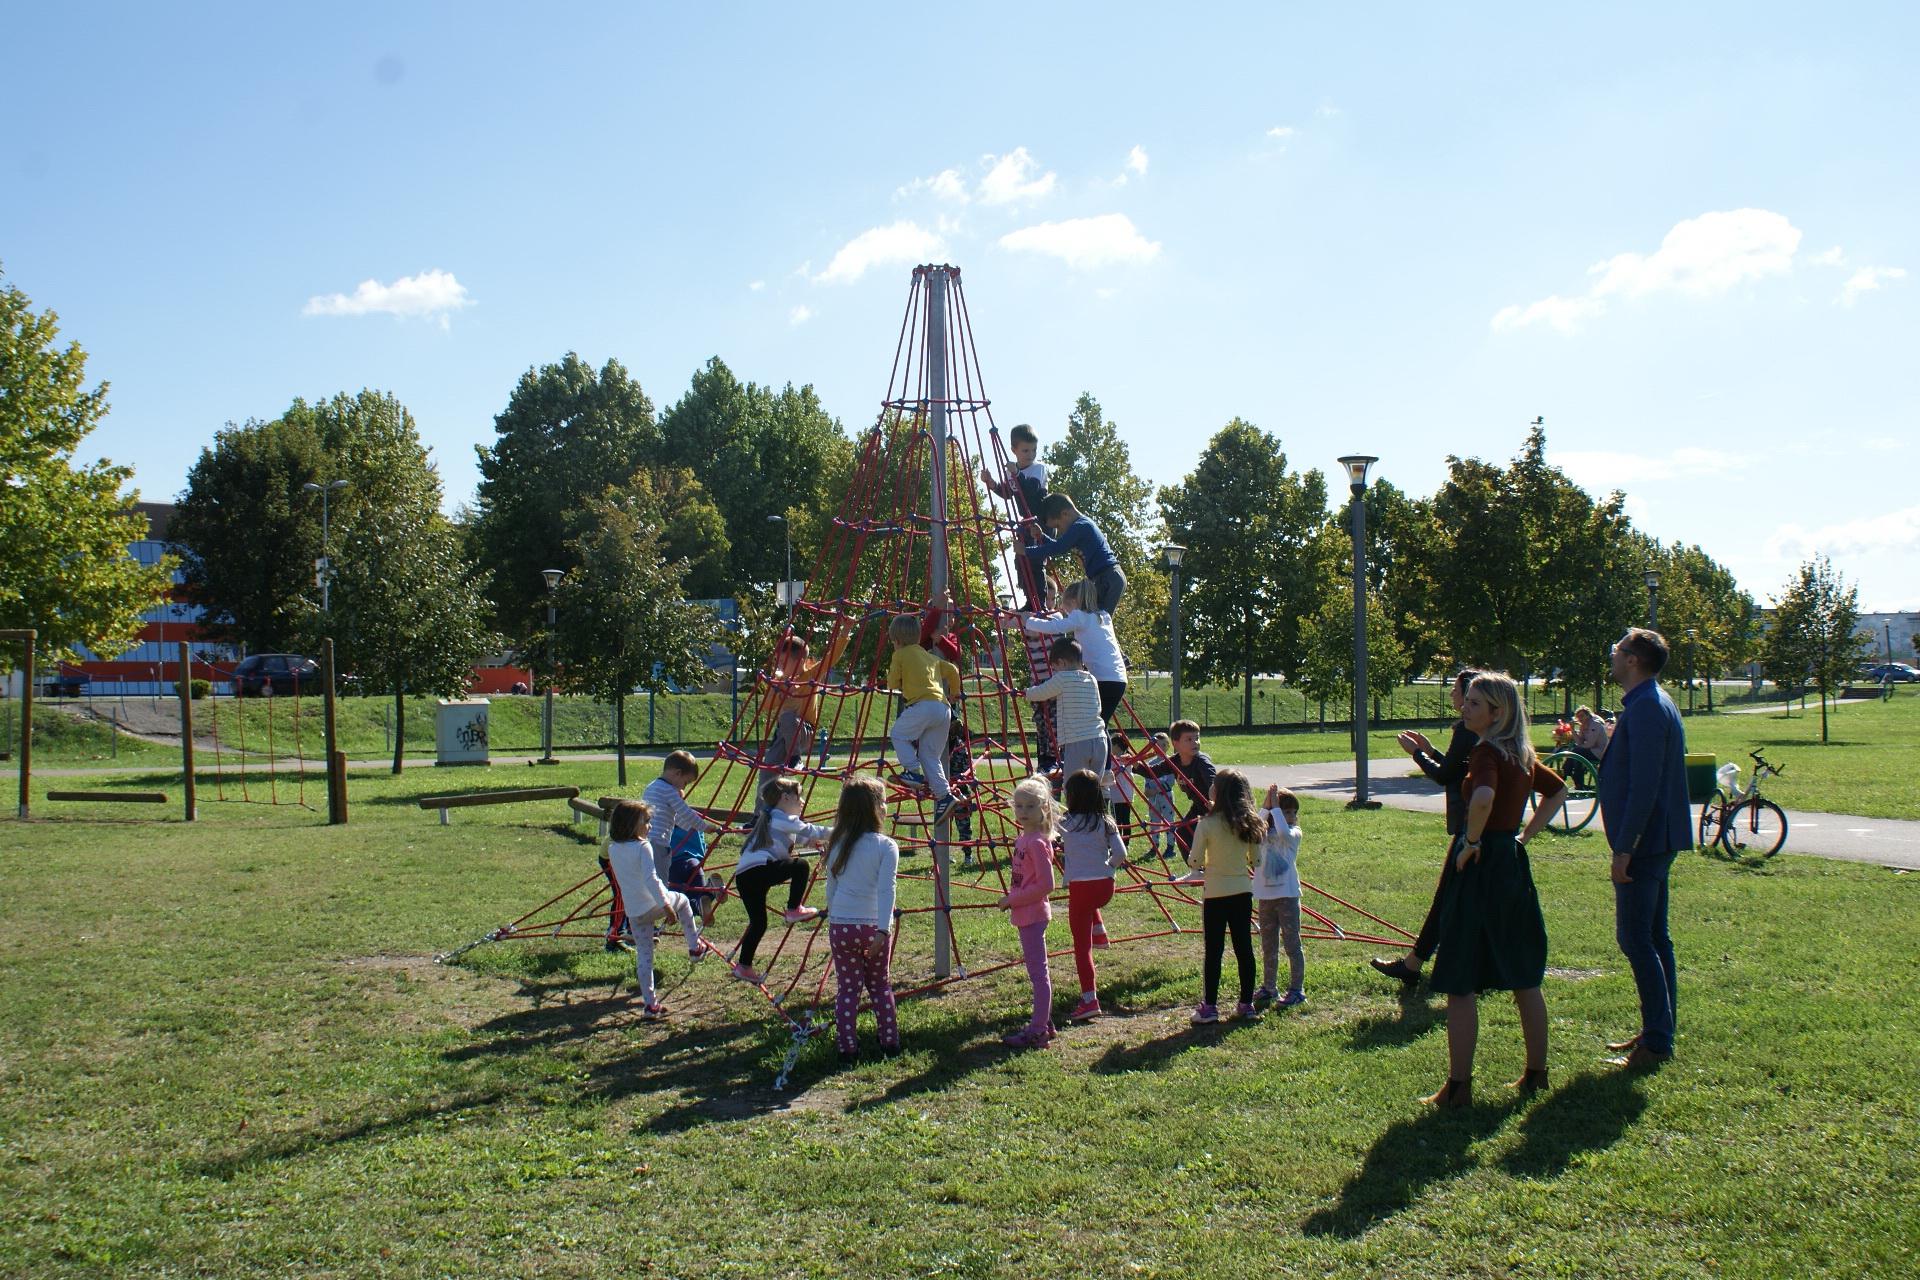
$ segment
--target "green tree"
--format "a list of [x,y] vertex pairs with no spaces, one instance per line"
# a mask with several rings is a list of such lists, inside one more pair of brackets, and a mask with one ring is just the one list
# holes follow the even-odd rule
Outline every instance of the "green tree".
[[1773,625],[1765,641],[1765,664],[1768,674],[1784,692],[1800,681],[1810,682],[1820,694],[1823,745],[1828,741],[1828,703],[1833,694],[1850,680],[1860,663],[1871,656],[1872,639],[1856,632],[1859,616],[1856,587],[1849,586],[1823,555],[1804,563],[1775,606]]
[[1404,677],[1430,672],[1444,646],[1435,624],[1433,565],[1439,538],[1431,501],[1411,498],[1383,479],[1370,485],[1363,500],[1367,508],[1368,586],[1379,600],[1404,660]]
[[1318,612],[1340,550],[1326,520],[1327,488],[1320,471],[1291,472],[1279,439],[1236,417],[1209,441],[1194,471],[1177,484],[1160,490],[1159,501],[1170,536],[1188,548],[1183,575],[1192,585],[1183,591],[1182,612],[1185,667],[1195,684],[1237,675],[1243,680],[1243,724],[1252,725],[1252,679],[1255,672],[1276,672],[1295,679],[1303,659],[1302,620]]
[[660,435],[651,401],[619,361],[610,360],[597,371],[571,351],[560,362],[528,370],[519,380],[504,410],[495,418],[495,443],[478,447],[480,478],[468,524],[471,551],[489,580],[495,626],[523,649],[543,625],[546,590],[542,570],[573,568],[567,547],[579,511],[660,457]]
[[[1318,611],[1306,620],[1302,629],[1302,658],[1295,681],[1307,696],[1325,701],[1353,697],[1353,594],[1350,580],[1331,585]],[[1378,690],[1391,687],[1407,677],[1408,654],[1398,638],[1386,605],[1378,593],[1370,593],[1367,602],[1367,647],[1368,683],[1377,704]]]
[[186,587],[207,612],[202,625],[208,634],[238,646],[265,651],[293,650],[310,644],[315,632],[310,618],[321,596],[315,582],[315,560],[327,553],[339,573],[343,547],[361,522],[390,512],[408,513],[411,527],[424,527],[424,512],[437,512],[441,491],[438,474],[410,413],[391,393],[363,390],[311,402],[296,398],[277,419],[224,428],[196,461],[170,527],[170,536],[184,549]]
[[722,634],[712,613],[684,602],[686,562],[665,556],[652,512],[631,493],[614,489],[586,503],[576,515],[577,534],[566,544],[567,562],[573,566],[556,591],[555,648],[562,684],[613,703],[619,783],[627,783],[624,710],[626,696],[637,689],[665,691],[669,681],[695,685],[707,678],[705,655]]
[[1674,645],[1675,656],[1686,660],[1689,679],[1697,674],[1708,679],[1708,707],[1712,707],[1712,679],[1753,658],[1758,611],[1752,596],[1740,588],[1732,572],[1697,546],[1676,545],[1660,549],[1660,627]]
[[403,771],[406,694],[456,697],[469,686],[475,666],[497,641],[484,624],[490,608],[475,568],[464,558],[459,532],[437,512],[437,502],[416,501],[405,507],[363,511],[336,545],[336,572],[329,614],[310,613],[307,622],[313,635],[333,637],[337,670],[356,674],[368,689],[389,691],[394,699],[394,774]]
[[102,459],[76,466],[75,452],[107,411],[107,384],[85,388],[85,354],[76,342],[57,348],[57,314],[35,311],[28,296],[0,276],[0,628],[37,630],[36,652],[49,663],[81,646],[104,657],[123,652],[137,640],[142,613],[167,599],[174,560],[143,567],[128,554],[129,543],[147,537],[146,519],[132,508],[138,492],[121,493],[132,471]]
[[721,594],[733,594],[748,585],[777,581],[786,570],[785,542],[769,517],[786,517],[793,537],[796,575],[810,562],[825,524],[843,494],[853,449],[837,422],[823,410],[812,387],[787,385],[779,391],[740,381],[717,355],[693,375],[688,391],[661,416],[658,463],[688,469],[697,477],[725,517],[729,554]]

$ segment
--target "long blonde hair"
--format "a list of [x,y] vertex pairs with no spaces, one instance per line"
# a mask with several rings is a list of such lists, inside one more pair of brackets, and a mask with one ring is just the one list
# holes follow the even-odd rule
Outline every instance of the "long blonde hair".
[[1537,758],[1529,734],[1529,723],[1519,687],[1510,675],[1503,672],[1483,672],[1475,677],[1469,687],[1469,694],[1478,693],[1493,709],[1495,718],[1487,733],[1481,735],[1481,741],[1492,746],[1502,755],[1530,772]]
[[882,807],[885,799],[885,789],[879,778],[869,775],[856,775],[843,782],[834,825],[828,839],[827,852],[831,872],[836,875],[843,872],[855,845],[862,836],[880,831]]
[[1051,836],[1055,827],[1055,805],[1050,786],[1045,778],[1034,776],[1023,780],[1015,786],[1011,797],[1013,804],[1018,805],[1023,799],[1037,806],[1045,821],[1045,833]]

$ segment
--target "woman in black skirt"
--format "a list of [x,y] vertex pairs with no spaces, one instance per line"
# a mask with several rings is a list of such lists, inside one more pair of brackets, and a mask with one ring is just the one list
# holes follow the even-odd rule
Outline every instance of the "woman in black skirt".
[[[1469,1104],[1478,1027],[1477,995],[1488,990],[1512,990],[1520,1017],[1526,1049],[1526,1070],[1513,1086],[1526,1094],[1547,1086],[1547,1014],[1541,990],[1548,940],[1524,845],[1549,823],[1566,798],[1565,782],[1536,759],[1518,686],[1504,673],[1482,673],[1471,682],[1462,709],[1463,723],[1480,739],[1469,758],[1466,791],[1468,807],[1453,877],[1444,890],[1438,930],[1438,952],[1431,977],[1432,988],[1447,994],[1449,1080],[1428,1102],[1450,1108]],[[1520,829],[1530,791],[1542,797],[1523,834]]]

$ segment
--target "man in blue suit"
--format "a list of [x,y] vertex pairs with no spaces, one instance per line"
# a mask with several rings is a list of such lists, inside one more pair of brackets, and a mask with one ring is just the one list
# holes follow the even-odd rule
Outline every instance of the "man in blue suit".
[[1612,677],[1624,692],[1600,779],[1599,798],[1611,852],[1611,877],[1615,887],[1617,943],[1631,966],[1642,1012],[1639,1033],[1608,1048],[1627,1053],[1613,1064],[1637,1070],[1661,1065],[1674,1053],[1677,995],[1674,952],[1668,931],[1669,875],[1677,853],[1692,847],[1692,827],[1685,773],[1685,732],[1678,708],[1656,681],[1670,654],[1666,640],[1656,631],[1632,627],[1611,650]]

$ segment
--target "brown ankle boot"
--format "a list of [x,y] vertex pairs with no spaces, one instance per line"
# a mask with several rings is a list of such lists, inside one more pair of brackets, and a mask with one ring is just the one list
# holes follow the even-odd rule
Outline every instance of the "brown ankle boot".
[[1420,1099],[1426,1104],[1448,1109],[1465,1107],[1471,1104],[1471,1081],[1450,1078],[1440,1091]]
[[1514,1081],[1511,1087],[1523,1096],[1547,1090],[1549,1085],[1547,1068],[1534,1068],[1528,1067],[1518,1080]]

